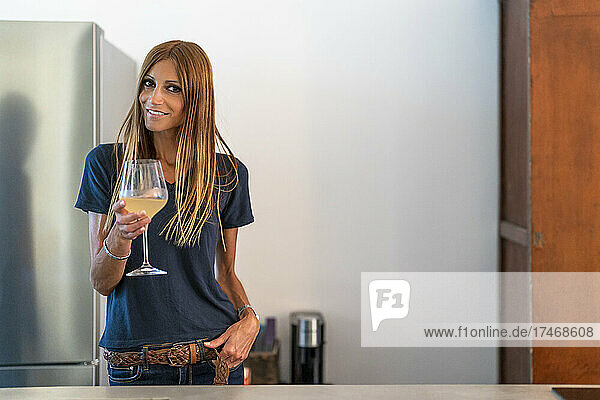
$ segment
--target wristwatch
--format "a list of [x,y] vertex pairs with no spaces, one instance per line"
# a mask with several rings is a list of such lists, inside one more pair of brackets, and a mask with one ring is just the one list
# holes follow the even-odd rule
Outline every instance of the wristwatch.
[[244,305],[237,309],[237,314],[239,319],[241,319],[241,314],[244,310],[248,308],[252,310],[252,311],[255,315],[257,319],[257,320],[261,321],[260,320],[259,314],[256,311],[251,305],[247,304]]

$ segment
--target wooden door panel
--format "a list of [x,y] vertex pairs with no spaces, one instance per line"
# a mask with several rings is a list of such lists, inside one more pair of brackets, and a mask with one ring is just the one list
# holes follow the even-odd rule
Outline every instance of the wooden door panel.
[[[530,131],[532,252],[531,267],[533,272],[566,271],[600,271],[600,121],[600,6],[595,2],[546,0],[532,2],[530,18],[531,92],[531,124]],[[532,353],[533,383],[600,384],[600,348],[544,348],[534,347]],[[533,304],[534,321],[537,305]]]

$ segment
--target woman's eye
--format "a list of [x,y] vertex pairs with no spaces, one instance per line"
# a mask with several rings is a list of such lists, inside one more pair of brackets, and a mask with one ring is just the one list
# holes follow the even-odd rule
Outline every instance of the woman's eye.
[[181,88],[172,85],[168,87],[169,90],[174,93],[178,93],[181,92]]
[[153,86],[153,81],[149,79],[145,79],[144,81],[143,79],[143,83],[142,81],[144,87],[148,87]]

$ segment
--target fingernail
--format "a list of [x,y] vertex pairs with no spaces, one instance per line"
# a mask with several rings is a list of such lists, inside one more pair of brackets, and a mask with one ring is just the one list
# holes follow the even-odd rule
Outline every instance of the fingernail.
[[125,203],[122,199],[119,203],[120,206],[123,206]]
[[145,210],[141,210],[143,211],[140,211],[141,216],[142,215],[146,215],[146,211]]

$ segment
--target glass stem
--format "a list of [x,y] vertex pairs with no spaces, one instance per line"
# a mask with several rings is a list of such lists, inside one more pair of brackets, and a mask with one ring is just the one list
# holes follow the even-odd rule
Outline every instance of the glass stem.
[[149,265],[148,256],[148,249],[147,232],[147,228],[146,228],[143,233],[143,244],[144,256],[144,260],[143,265]]

